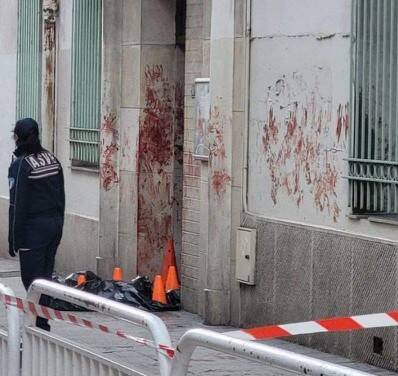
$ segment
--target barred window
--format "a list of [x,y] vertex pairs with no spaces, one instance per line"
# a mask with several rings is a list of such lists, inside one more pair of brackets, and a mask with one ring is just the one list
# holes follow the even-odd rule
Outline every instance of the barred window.
[[352,75],[352,113],[349,167],[350,195],[350,203],[353,213],[359,214],[364,213],[398,213],[398,134],[397,130],[398,110],[398,97],[397,93],[398,81],[397,69],[398,33],[398,3],[394,0],[354,0],[353,5],[353,52]]
[[88,167],[99,167],[99,144],[101,97],[101,52],[102,40],[101,36],[102,30],[102,0],[73,0],[73,32],[72,55],[72,108],[70,132],[70,156],[73,166]]
[[18,5],[18,36],[17,59],[17,84],[16,115],[17,119],[28,117],[35,118],[40,124],[40,103],[41,79],[41,0],[19,0]]

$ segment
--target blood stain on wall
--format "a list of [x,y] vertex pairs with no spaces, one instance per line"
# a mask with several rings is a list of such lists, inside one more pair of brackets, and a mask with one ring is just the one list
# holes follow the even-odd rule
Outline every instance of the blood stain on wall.
[[226,172],[225,164],[227,156],[224,140],[224,130],[228,123],[228,120],[218,106],[214,106],[211,111],[208,133],[209,137],[209,159],[211,170],[211,187],[220,199],[224,196],[227,186],[231,181],[231,176]]
[[103,116],[103,122],[101,128],[102,139],[101,146],[101,176],[102,186],[105,191],[111,190],[119,181],[118,173],[115,167],[115,163],[116,155],[119,149],[118,140],[118,134],[116,127],[115,128],[117,116],[113,113],[109,113]]
[[154,65],[145,67],[145,106],[140,123],[138,155],[138,274],[152,275],[159,272],[164,246],[172,234],[172,202],[173,166],[172,168],[174,149],[174,119],[175,87],[170,83],[162,65]]
[[111,113],[104,115],[103,122],[101,130],[106,133],[108,133],[116,137],[118,136],[118,133],[116,129],[115,128],[115,123],[117,118],[115,114]]
[[214,171],[213,175],[212,176],[212,186],[215,192],[218,196],[218,197],[222,197],[226,191],[226,187],[227,185],[231,180],[230,176],[223,170],[221,171]]
[[210,158],[212,163],[220,162],[224,161],[226,157],[226,153],[224,141],[224,128],[226,124],[226,120],[225,117],[217,106],[214,106],[211,113],[209,128],[210,154]]
[[114,143],[110,143],[112,144],[106,146],[102,154],[103,162],[102,161],[101,171],[102,185],[105,191],[109,191],[115,184],[119,182],[119,178],[115,169],[113,160],[115,155],[119,149],[118,145]]
[[279,205],[281,194],[285,193],[299,208],[307,198],[312,200],[316,208],[321,212],[327,212],[336,223],[341,211],[338,201],[337,188],[340,177],[337,154],[341,152],[345,147],[344,141],[348,131],[348,104],[338,106],[337,113],[337,125],[335,135],[331,133],[332,123],[332,98],[324,95],[319,87],[321,79],[315,81],[314,87],[310,87],[299,74],[295,73],[290,81],[284,75],[283,86],[278,79],[276,86],[268,88],[266,104],[267,119],[263,128],[262,139],[262,146],[266,161],[267,170],[271,182],[270,193],[274,205]]

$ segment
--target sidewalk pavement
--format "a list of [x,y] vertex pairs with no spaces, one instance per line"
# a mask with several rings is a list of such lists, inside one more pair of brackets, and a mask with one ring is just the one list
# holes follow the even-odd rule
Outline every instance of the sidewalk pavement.
[[[99,332],[57,322],[52,324],[52,332],[68,339],[111,359],[149,375],[159,375],[158,368],[157,355],[152,349],[136,344],[129,340],[124,340],[112,335],[105,335]],[[197,349],[194,354],[189,375],[236,376],[240,375],[245,376],[287,376],[297,374],[292,372],[275,368],[205,349]],[[281,340],[267,341],[267,344],[316,358],[336,363],[382,376],[398,375],[396,373],[383,370],[363,364],[353,362],[347,359],[324,353]],[[174,345],[185,331],[191,328],[204,328],[221,332],[235,329],[226,327],[207,327],[201,323],[199,316],[182,311],[180,312],[166,312],[158,314],[164,321],[169,330]],[[18,272],[17,264],[12,260],[6,260],[0,259],[0,283],[9,287],[20,297],[25,297],[26,295],[19,277],[15,277]],[[127,322],[91,312],[79,313],[81,317],[119,329],[138,337],[149,338],[145,330],[133,326]],[[4,310],[0,309],[0,327],[5,327],[5,319]],[[11,277],[4,273],[13,273]]]

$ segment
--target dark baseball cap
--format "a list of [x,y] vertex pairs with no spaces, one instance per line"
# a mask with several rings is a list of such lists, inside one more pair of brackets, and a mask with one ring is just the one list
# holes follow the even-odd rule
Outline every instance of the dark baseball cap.
[[21,142],[26,141],[29,137],[33,136],[38,137],[39,133],[39,128],[38,124],[34,119],[30,118],[25,118],[17,121],[13,131],[13,133],[17,136],[18,140],[23,141]]

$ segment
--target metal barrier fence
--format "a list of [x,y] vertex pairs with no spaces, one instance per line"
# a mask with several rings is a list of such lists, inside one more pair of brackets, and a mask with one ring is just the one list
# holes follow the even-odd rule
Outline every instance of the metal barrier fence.
[[94,352],[56,335],[44,333],[40,330],[27,327],[24,334],[23,339],[24,348],[23,353],[23,357],[22,376],[89,376],[145,376],[145,375],[99,355]]
[[176,354],[172,364],[171,373],[172,376],[183,376],[187,375],[189,364],[194,350],[198,347],[202,347],[225,353],[234,356],[264,363],[270,366],[281,368],[301,374],[323,376],[371,376],[371,374],[359,371],[346,367],[334,364],[278,348],[263,344],[235,339],[222,334],[207,330],[201,329],[193,329],[186,332],[181,338],[178,344]]
[[[171,347],[171,340],[167,328],[161,319],[150,313],[88,293],[45,280],[35,280],[31,286],[28,292],[27,300],[38,304],[41,296],[43,294],[66,301],[71,303],[115,318],[122,319],[136,326],[146,329],[151,335],[156,346],[162,347],[163,346]],[[49,364],[48,357],[49,351],[53,351],[54,346],[50,343],[56,338],[40,330],[34,330],[27,325],[28,323],[32,324],[31,315],[25,314],[25,327],[23,339],[24,347],[23,362],[22,367],[23,369],[22,376],[52,376],[56,373],[57,364]],[[128,368],[129,373],[125,373],[110,365],[104,365],[104,358],[91,352],[91,357],[85,356],[84,360],[75,362],[72,375],[86,375],[83,371],[83,367],[88,361],[92,364],[96,363],[96,367],[103,370],[97,375],[140,375],[135,371]],[[40,345],[40,356],[43,360],[47,359],[46,363],[48,366],[47,370],[42,370],[39,366],[39,373],[32,373],[32,365],[37,359],[38,352],[33,345],[33,341],[39,341]],[[166,353],[158,351],[158,355],[160,368],[160,376],[166,376],[170,375],[170,360]],[[70,360],[77,359],[78,352],[82,350],[81,346],[68,342],[70,352],[75,355]],[[62,342],[58,341],[59,347],[62,350]],[[69,376],[71,374],[65,373],[65,376]]]
[[2,330],[0,330],[0,365],[1,363],[0,372],[0,376],[7,376],[8,363],[9,363],[7,358],[8,356],[7,346],[8,344],[8,336],[6,332]]
[[[5,305],[7,327],[7,331],[0,331],[0,357],[1,363],[0,372],[0,376],[18,376],[20,367],[20,315],[17,307]],[[0,294],[15,297],[14,292],[9,288],[1,284],[0,285]]]
[[[187,376],[192,354],[198,346],[242,358],[263,363],[271,367],[282,368],[299,374],[323,376],[370,376],[371,374],[306,356],[264,344],[232,338],[224,334],[202,329],[193,329],[187,331],[181,338],[172,358],[166,352],[158,351],[161,376]],[[31,326],[33,322],[31,313],[26,312],[23,333],[23,351],[22,376],[145,376],[144,374],[105,357],[74,342]],[[136,326],[147,329],[153,339],[154,344],[159,348],[172,348],[169,334],[162,320],[150,313],[74,289],[44,280],[36,280],[28,293],[28,301],[38,304],[41,295],[45,294],[128,322]],[[19,313],[17,307],[7,304],[8,333],[0,332],[0,376],[19,376],[20,348]],[[0,294],[14,297],[13,292],[0,284]]]

